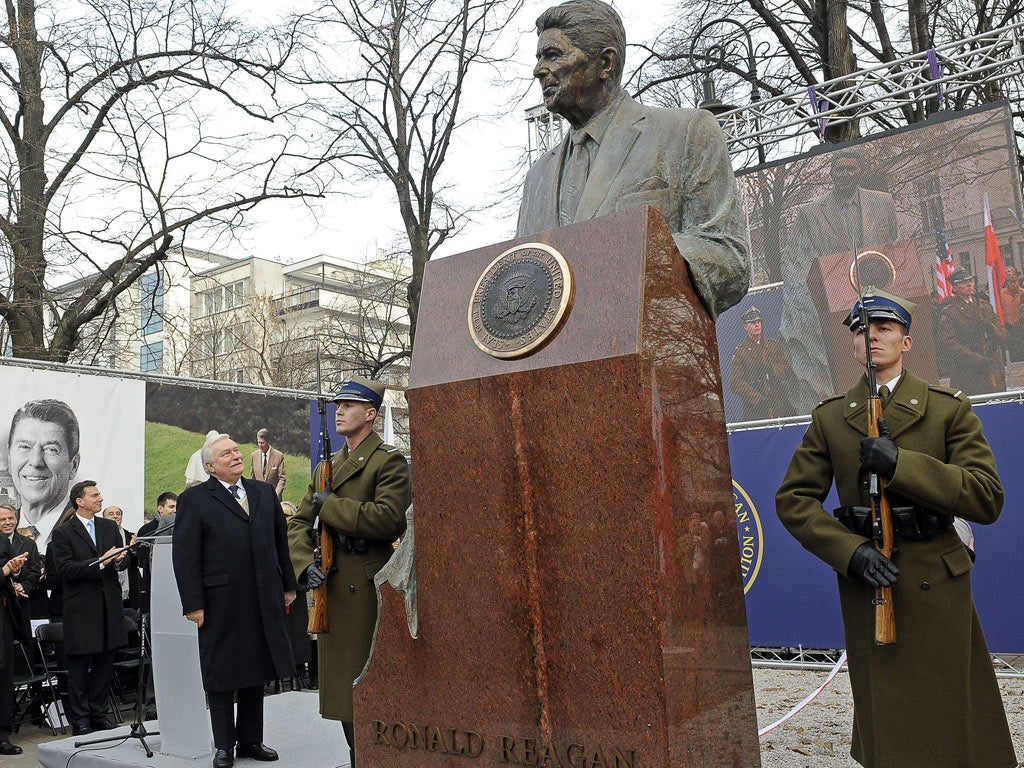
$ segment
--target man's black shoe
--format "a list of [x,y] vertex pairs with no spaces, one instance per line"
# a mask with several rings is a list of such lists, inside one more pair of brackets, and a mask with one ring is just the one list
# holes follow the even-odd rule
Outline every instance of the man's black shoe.
[[250,758],[259,761],[274,761],[278,760],[278,753],[274,750],[262,744],[238,744],[235,755],[239,758]]
[[231,750],[221,749],[217,749],[213,761],[214,768],[232,768],[234,762]]
[[102,731],[109,730],[119,727],[107,718],[91,719],[90,724],[93,731]]
[[22,748],[13,744],[9,740],[0,741],[0,755],[4,755],[8,756],[19,755],[23,752]]
[[77,736],[86,735],[92,733],[92,727],[87,723],[83,723],[81,724],[74,724],[72,728],[72,735]]

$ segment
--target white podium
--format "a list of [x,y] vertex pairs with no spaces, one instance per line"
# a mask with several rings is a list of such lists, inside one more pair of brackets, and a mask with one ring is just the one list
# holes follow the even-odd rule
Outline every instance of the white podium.
[[151,636],[153,671],[160,739],[159,753],[195,759],[214,752],[212,732],[205,694],[202,686],[196,625],[184,618],[174,576],[171,554],[171,536],[161,536],[153,539],[151,597]]

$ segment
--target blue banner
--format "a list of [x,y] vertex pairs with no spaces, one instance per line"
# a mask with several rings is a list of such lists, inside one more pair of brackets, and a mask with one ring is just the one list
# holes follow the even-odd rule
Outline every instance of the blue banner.
[[[806,429],[806,425],[788,425],[733,432],[729,437],[739,541],[751,645],[773,647],[840,648],[844,646],[835,574],[828,566],[805,550],[780,524],[774,510],[774,497],[793,454]],[[1007,498],[1001,518],[992,526],[973,525],[977,560],[972,576],[975,603],[992,653],[1024,651],[1024,615],[1020,610],[1019,562],[1024,529],[1021,501],[1024,497],[1024,473],[1019,472],[1019,442],[1024,432],[1024,402],[1002,402],[974,406],[995,455]],[[839,505],[834,490],[825,504],[827,510]]]

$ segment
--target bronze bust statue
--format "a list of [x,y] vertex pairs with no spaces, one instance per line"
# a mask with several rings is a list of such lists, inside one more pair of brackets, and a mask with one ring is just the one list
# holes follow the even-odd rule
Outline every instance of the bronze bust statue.
[[540,84],[546,108],[567,120],[572,128],[560,145],[539,157],[527,174],[516,234],[526,235],[645,204],[661,211],[689,268],[693,283],[713,319],[738,302],[748,290],[750,269],[745,221],[723,134],[713,115],[703,110],[650,108],[637,103],[621,87],[626,38],[621,18],[613,8],[600,0],[569,0],[546,10],[537,20],[538,42],[534,75]]

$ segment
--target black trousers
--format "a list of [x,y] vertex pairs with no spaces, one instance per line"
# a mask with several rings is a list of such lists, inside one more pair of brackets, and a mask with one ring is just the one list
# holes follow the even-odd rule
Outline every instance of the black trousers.
[[114,649],[91,654],[68,654],[68,717],[72,724],[87,725],[90,721],[101,720],[106,717],[115,653]]
[[7,740],[10,736],[12,728],[14,692],[13,680],[15,660],[14,653],[14,635],[10,620],[5,607],[0,607],[3,613],[0,617],[2,640],[3,666],[0,670],[0,741]]
[[[261,744],[263,740],[263,685],[253,687],[227,691],[208,692],[207,696],[209,705],[214,744],[217,749],[232,750],[236,744]],[[237,693],[237,718],[234,709],[234,700]]]

